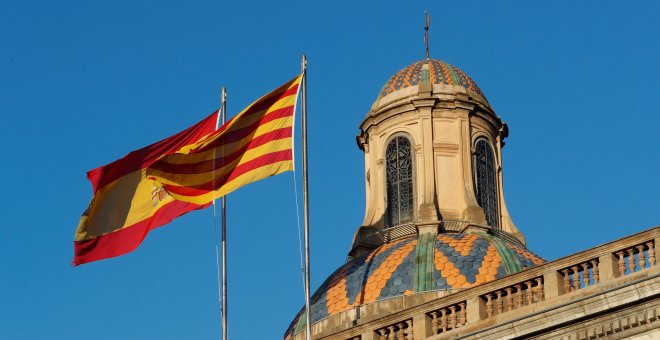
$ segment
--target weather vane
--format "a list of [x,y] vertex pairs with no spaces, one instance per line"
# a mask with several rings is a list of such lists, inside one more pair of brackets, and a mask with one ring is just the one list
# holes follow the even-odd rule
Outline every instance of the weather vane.
[[430,17],[429,13],[426,10],[425,13],[425,17],[426,21],[425,32],[424,40],[425,46],[426,55],[426,59],[428,59],[430,58],[429,53],[429,41],[428,36],[429,38]]

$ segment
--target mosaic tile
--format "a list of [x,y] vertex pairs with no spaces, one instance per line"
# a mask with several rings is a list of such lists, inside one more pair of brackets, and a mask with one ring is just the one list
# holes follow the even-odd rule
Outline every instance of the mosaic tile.
[[[417,272],[416,253],[418,242],[416,236],[386,244],[376,249],[369,254],[346,263],[327,278],[312,297],[311,320],[315,322],[332,315],[369,303],[397,296],[413,294],[416,290],[415,276]],[[468,288],[507,276],[506,264],[498,251],[503,250],[514,255],[507,259],[519,261],[523,268],[529,268],[546,262],[541,258],[525,248],[496,239],[492,235],[460,234],[438,234],[434,246],[431,241],[433,253],[432,274],[428,272],[433,282],[425,289],[446,290]],[[304,316],[301,310],[290,325],[284,338],[304,329]],[[495,247],[496,240],[499,245],[500,250]],[[412,75],[417,71],[411,70]],[[409,78],[408,82],[415,81]]]
[[419,61],[408,66],[394,74],[384,85],[380,93],[379,97],[383,97],[396,91],[419,84],[422,74],[421,70],[423,65],[428,63],[429,69],[429,80],[431,84],[458,85],[466,89],[476,93],[485,98],[485,96],[478,86],[465,72],[454,66],[439,60],[432,59],[428,61],[426,60]]

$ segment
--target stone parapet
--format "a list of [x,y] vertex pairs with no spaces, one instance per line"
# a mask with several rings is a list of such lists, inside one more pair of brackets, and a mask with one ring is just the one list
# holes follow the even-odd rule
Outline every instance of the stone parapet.
[[[470,338],[488,339],[525,338],[589,339],[609,335],[619,338],[640,334],[660,335],[660,287],[660,267],[656,263],[656,243],[660,236],[660,226],[568,256],[469,289],[420,293],[376,302],[326,318],[312,325],[314,339],[372,339],[376,340]],[[303,340],[305,334],[299,333],[292,339]]]

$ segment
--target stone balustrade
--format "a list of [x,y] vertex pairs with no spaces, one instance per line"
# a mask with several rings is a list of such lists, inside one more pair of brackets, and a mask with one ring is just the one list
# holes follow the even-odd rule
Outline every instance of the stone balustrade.
[[559,270],[559,272],[562,278],[564,293],[569,293],[596,284],[600,281],[599,266],[599,260],[595,258],[575,264]]
[[655,249],[655,244],[654,240],[649,240],[649,241],[622,249],[614,252],[614,254],[618,260],[617,263],[617,267],[619,275],[625,275],[654,266],[656,264]]
[[[660,276],[656,262],[655,244],[660,240],[660,226],[646,231],[543,264],[497,280],[466,289],[450,291],[434,291],[393,298],[366,305],[322,320],[313,325],[314,339],[367,340],[403,340],[465,336],[489,325],[497,324],[557,305],[564,305],[619,285],[639,278]],[[301,332],[292,339],[303,340],[305,335]]]
[[481,300],[485,301],[486,318],[490,318],[500,314],[539,302],[544,300],[543,276],[539,276],[528,280],[504,287],[488,293],[481,296]]
[[407,320],[403,321],[380,328],[375,331],[378,340],[414,340],[413,329],[413,322],[412,318]]
[[465,301],[435,310],[427,314],[431,321],[431,330],[432,334],[439,334],[459,328],[466,324],[467,320],[466,305],[467,305]]

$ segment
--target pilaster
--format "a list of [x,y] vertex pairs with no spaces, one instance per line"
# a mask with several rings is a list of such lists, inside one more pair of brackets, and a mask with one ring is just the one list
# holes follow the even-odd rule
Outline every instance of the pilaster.
[[418,213],[417,220],[421,222],[434,221],[438,220],[437,210],[435,204],[435,177],[433,153],[433,131],[432,110],[435,100],[431,98],[412,101],[419,113],[419,118],[420,134],[422,139],[420,143],[422,147],[421,153],[422,161],[422,169],[416,173],[419,175],[417,179],[422,185],[417,186],[421,191],[417,194],[418,200]]
[[487,315],[485,302],[478,296],[474,296],[467,300],[467,324],[472,324],[480,321],[486,319]]
[[600,280],[601,282],[605,282],[609,281],[614,278],[622,275],[623,274],[618,272],[617,261],[612,253],[607,253],[609,254],[604,254],[599,257],[599,264],[598,264]]
[[423,339],[431,335],[432,335],[432,329],[431,322],[426,315],[422,313],[423,314],[417,314],[413,316],[413,333],[416,339]]
[[552,298],[566,293],[563,286],[562,276],[556,271],[551,271],[544,274],[543,277],[544,294],[546,299]]

